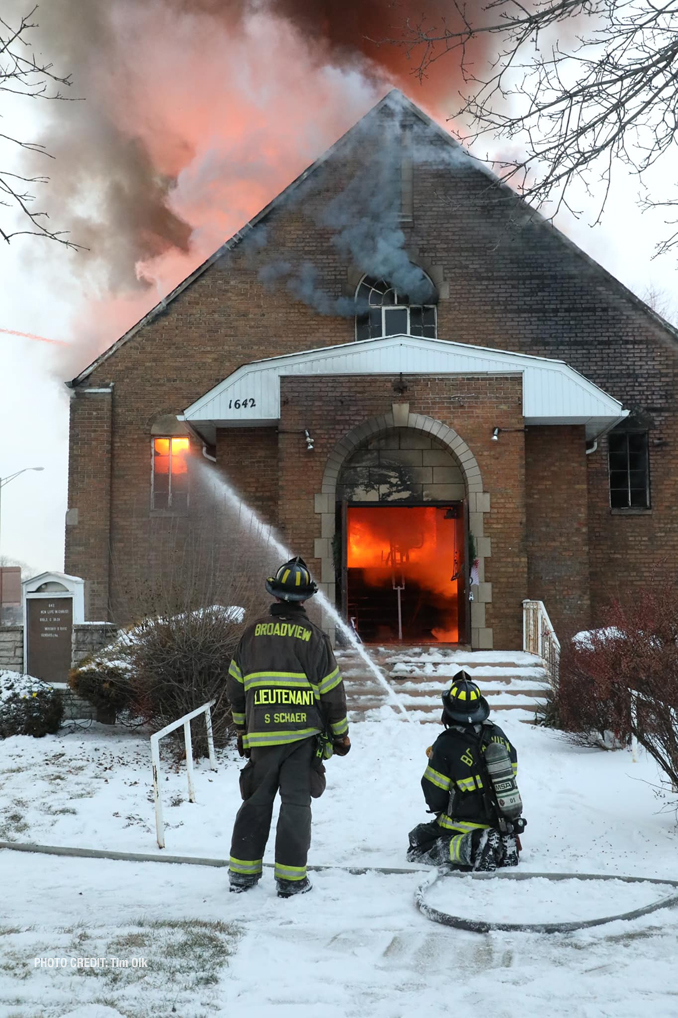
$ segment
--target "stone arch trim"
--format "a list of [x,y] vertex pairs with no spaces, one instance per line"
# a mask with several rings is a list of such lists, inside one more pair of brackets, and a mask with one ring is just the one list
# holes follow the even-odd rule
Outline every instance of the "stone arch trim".
[[493,649],[492,629],[485,626],[485,607],[492,602],[492,584],[485,582],[485,560],[491,556],[491,539],[484,536],[484,515],[490,512],[490,495],[483,491],[481,471],[476,459],[467,444],[456,431],[441,421],[419,414],[409,413],[409,404],[393,404],[391,412],[368,419],[348,432],[334,447],[328,457],[323,475],[321,491],[315,495],[315,513],[321,517],[321,537],[315,541],[315,556],[321,560],[320,586],[332,603],[336,603],[336,586],[332,546],[335,530],[336,494],[338,479],[345,460],[367,439],[394,428],[408,428],[429,434],[445,445],[458,462],[463,475],[467,493],[469,512],[469,530],[474,539],[479,562],[478,575],[479,582],[471,587],[471,645],[473,649]]

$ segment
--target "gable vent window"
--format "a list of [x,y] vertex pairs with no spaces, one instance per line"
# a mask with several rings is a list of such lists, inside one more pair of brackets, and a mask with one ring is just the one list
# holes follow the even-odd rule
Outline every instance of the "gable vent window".
[[609,434],[609,454],[610,506],[614,509],[644,509],[650,507],[648,436],[647,431],[615,431]]
[[152,499],[152,509],[186,510],[188,506],[188,469],[189,439],[184,437],[153,438]]
[[[359,285],[356,296],[359,312],[356,317],[356,340],[370,339],[402,334],[436,338],[437,330],[436,307],[435,303],[413,303],[407,295],[402,293],[385,280],[377,280],[366,276]],[[431,282],[431,299],[436,292]]]

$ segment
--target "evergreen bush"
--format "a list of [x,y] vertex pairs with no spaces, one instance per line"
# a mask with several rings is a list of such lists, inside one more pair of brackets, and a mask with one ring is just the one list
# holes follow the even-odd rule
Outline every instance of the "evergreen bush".
[[16,735],[29,735],[35,737],[40,737],[57,732],[62,721],[64,708],[61,694],[51,686],[39,679],[11,671],[0,671],[0,739]]

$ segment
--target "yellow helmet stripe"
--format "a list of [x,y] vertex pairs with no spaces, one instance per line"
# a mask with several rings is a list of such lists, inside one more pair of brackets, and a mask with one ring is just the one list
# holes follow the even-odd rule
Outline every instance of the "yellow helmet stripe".
[[290,569],[286,569],[281,579],[282,584],[286,583],[291,571]]

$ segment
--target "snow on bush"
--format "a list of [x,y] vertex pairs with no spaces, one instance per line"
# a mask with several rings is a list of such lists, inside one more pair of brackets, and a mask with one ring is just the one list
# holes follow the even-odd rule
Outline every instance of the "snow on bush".
[[63,702],[60,693],[51,686],[39,679],[12,671],[0,671],[0,739],[16,735],[28,735],[39,737],[57,732],[63,716]]
[[[118,720],[126,724],[146,724],[157,730],[210,700],[217,700],[212,709],[215,740],[225,742],[231,725],[230,707],[227,700],[225,679],[230,660],[242,632],[246,610],[239,606],[210,605],[206,607],[169,614],[154,615],[119,633],[113,644],[86,659],[70,672],[70,687],[96,706],[98,719],[109,721]],[[194,734],[193,744],[196,755],[205,755],[208,749],[201,729]]]

